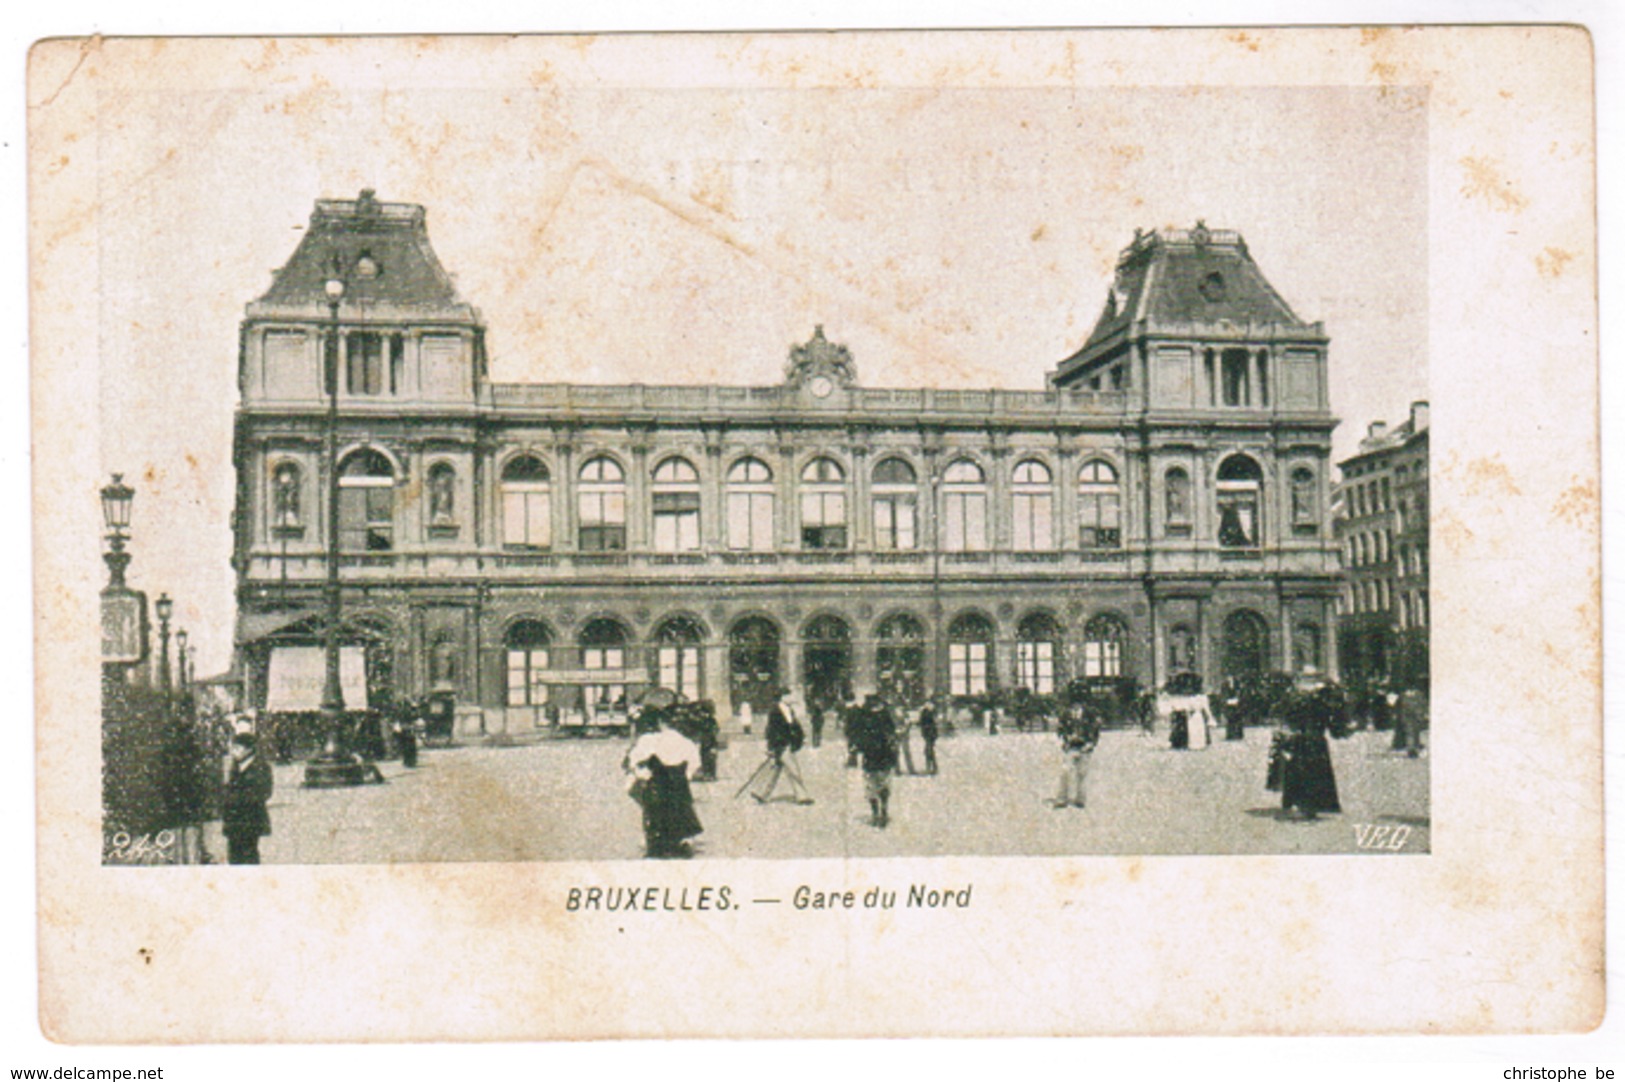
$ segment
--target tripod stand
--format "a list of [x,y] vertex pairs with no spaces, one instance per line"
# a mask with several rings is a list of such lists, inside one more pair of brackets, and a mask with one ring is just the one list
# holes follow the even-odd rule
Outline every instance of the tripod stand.
[[769,752],[756,769],[734,795],[736,800],[750,790],[765,773],[771,770],[771,777],[763,794],[752,793],[759,803],[766,803],[770,798],[781,776],[788,774],[791,784],[792,793],[799,793],[793,800],[798,804],[811,804],[812,800],[807,795],[807,790],[794,757]]

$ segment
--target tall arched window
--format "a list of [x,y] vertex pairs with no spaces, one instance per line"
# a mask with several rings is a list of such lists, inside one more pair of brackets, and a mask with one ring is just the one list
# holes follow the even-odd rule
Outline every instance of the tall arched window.
[[845,480],[844,472],[838,463],[828,457],[819,457],[808,463],[802,471],[800,492],[802,544],[804,549],[843,549],[847,547]]
[[508,462],[502,471],[500,484],[503,545],[517,548],[546,549],[551,547],[550,473],[544,463],[534,456],[522,455]]
[[1175,466],[1167,470],[1164,476],[1165,521],[1168,534],[1172,536],[1183,536],[1189,534],[1192,522],[1192,498],[1190,476],[1184,468]]
[[272,476],[272,526],[281,529],[296,529],[303,524],[302,476],[298,466],[291,462],[282,462],[275,467]]
[[448,526],[455,523],[456,484],[456,473],[451,465],[441,462],[430,467],[427,475],[429,522],[430,526]]
[[882,460],[874,468],[871,487],[875,549],[908,552],[916,547],[916,521],[917,485],[915,470],[905,461],[895,457]]
[[1258,548],[1260,541],[1260,517],[1262,482],[1262,472],[1257,462],[1245,455],[1235,454],[1220,464],[1217,480],[1218,541],[1222,548]]
[[1017,464],[1012,475],[1012,544],[1015,551],[1048,551],[1054,549],[1052,476],[1048,467],[1038,460],[1028,459]]
[[599,456],[589,460],[582,465],[579,476],[578,499],[579,523],[579,547],[584,552],[624,551],[626,547],[626,507],[624,474],[619,464],[609,457]]
[[949,628],[949,693],[956,696],[986,694],[989,690],[993,659],[994,630],[988,619],[976,613],[966,613],[955,619]]
[[1120,677],[1124,675],[1124,654],[1127,632],[1122,622],[1113,616],[1103,614],[1093,617],[1084,628],[1084,677]]
[[652,501],[655,551],[665,553],[696,552],[700,547],[700,493],[699,476],[694,466],[685,459],[675,456],[660,463],[653,474]]
[[943,474],[943,549],[950,552],[983,551],[987,548],[986,535],[987,493],[984,473],[976,463],[966,459],[959,459],[950,464]]
[[1110,463],[1097,459],[1084,464],[1079,473],[1079,495],[1080,545],[1086,549],[1101,549],[1118,548],[1121,544],[1121,501],[1117,473]]
[[675,617],[662,624],[655,634],[656,676],[658,686],[671,690],[689,701],[698,701],[702,696],[701,644],[703,636],[700,627],[691,618]]
[[579,638],[582,669],[605,672],[604,682],[584,687],[586,713],[590,716],[626,713],[626,687],[622,675],[626,667],[627,638],[623,628],[613,620],[601,618],[589,621],[584,627]]
[[912,706],[924,699],[926,684],[926,656],[924,627],[918,620],[907,614],[896,614],[883,621],[876,630],[876,679],[878,692],[888,701]]
[[1061,631],[1054,618],[1046,613],[1034,613],[1025,617],[1017,628],[1017,686],[1026,688],[1036,694],[1045,695],[1054,693],[1056,686],[1057,661],[1060,651]]
[[548,702],[549,691],[544,679],[550,664],[551,635],[544,624],[537,620],[523,619],[514,623],[508,630],[505,641],[507,654],[508,688],[507,701],[510,706],[542,706]]
[[759,459],[749,457],[738,460],[729,470],[727,480],[727,503],[728,547],[735,551],[768,552],[774,549],[774,505],[773,474],[769,467]]
[[375,449],[361,449],[349,455],[339,466],[339,540],[342,548],[349,551],[390,551],[393,547],[394,478],[392,466],[387,458]]

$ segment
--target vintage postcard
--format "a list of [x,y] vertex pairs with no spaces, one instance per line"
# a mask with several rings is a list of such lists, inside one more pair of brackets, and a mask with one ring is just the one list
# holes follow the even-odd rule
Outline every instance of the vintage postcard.
[[85,1043],[594,1037],[1525,1032],[1586,1030],[1603,1012],[1602,785],[1593,100],[1590,41],[1573,27],[55,40],[34,47],[29,72],[42,1028],[55,1040]]

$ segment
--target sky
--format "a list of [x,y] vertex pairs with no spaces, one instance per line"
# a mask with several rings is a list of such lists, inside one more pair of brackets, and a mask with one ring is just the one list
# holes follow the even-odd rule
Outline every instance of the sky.
[[153,594],[167,589],[199,649],[200,674],[228,665],[233,608],[229,528],[238,323],[295,247],[317,198],[350,198],[371,187],[382,201],[423,203],[435,251],[487,324],[495,380],[765,384],[780,380],[789,348],[823,324],[830,339],[850,347],[863,385],[1042,388],[1045,373],[1080,346],[1101,309],[1117,255],[1138,228],[1208,226],[1241,231],[1263,272],[1301,318],[1326,324],[1338,458],[1350,454],[1370,419],[1403,420],[1411,400],[1427,397],[1427,97],[1408,88],[874,87],[790,91],[757,85],[657,88],[522,81],[500,88],[438,78],[425,57],[409,79],[358,87],[300,56],[258,54],[233,78],[144,83],[105,97],[96,137],[102,225],[98,290],[103,472],[122,471],[136,488],[133,582]]

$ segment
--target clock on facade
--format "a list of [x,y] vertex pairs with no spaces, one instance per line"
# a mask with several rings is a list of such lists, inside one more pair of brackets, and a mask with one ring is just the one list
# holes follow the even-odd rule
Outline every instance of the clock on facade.
[[811,381],[809,386],[813,395],[819,398],[827,397],[833,389],[833,383],[828,376],[817,376]]

